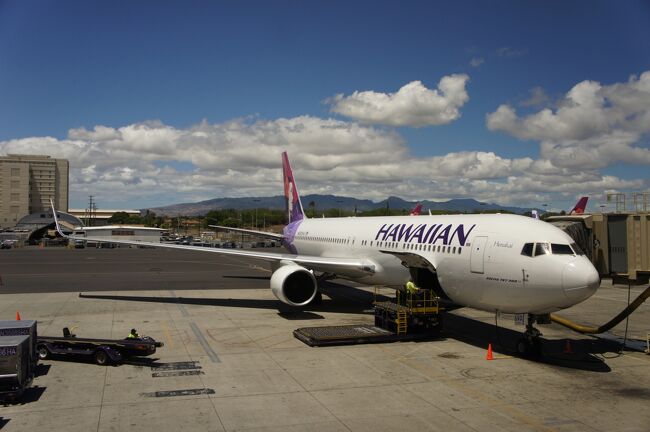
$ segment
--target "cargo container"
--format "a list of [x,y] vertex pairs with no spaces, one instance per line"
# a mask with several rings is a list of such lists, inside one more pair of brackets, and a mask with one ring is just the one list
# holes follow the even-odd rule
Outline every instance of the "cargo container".
[[26,388],[30,385],[34,377],[32,372],[30,372],[31,367],[30,350],[30,337],[27,335],[19,335],[17,336],[4,336],[0,337],[0,399],[4,400],[9,399],[13,399],[21,397]]

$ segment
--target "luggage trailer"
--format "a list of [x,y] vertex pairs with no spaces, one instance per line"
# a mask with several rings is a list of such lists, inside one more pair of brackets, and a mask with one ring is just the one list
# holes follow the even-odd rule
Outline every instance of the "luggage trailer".
[[164,344],[149,337],[145,337],[137,339],[108,339],[80,338],[70,334],[66,327],[63,337],[41,336],[38,337],[37,349],[39,359],[43,360],[55,356],[70,356],[91,357],[98,365],[106,365],[112,363],[118,363],[126,358],[133,357],[148,356],[154,354],[157,348],[164,346]]

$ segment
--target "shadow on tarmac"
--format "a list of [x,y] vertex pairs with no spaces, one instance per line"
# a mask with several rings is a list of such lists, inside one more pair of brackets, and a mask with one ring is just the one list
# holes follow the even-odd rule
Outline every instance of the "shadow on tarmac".
[[[560,367],[595,372],[610,372],[611,368],[606,363],[603,354],[618,352],[619,345],[611,342],[595,339],[564,339],[554,340],[541,338],[541,356],[527,358],[516,355],[517,342],[522,338],[522,332],[496,326],[492,323],[488,323],[455,314],[446,314],[444,320],[444,328],[443,333],[452,338],[479,348],[487,349],[488,344],[492,344],[494,352]],[[543,326],[540,327],[543,332]]]
[[44,376],[48,374],[50,369],[51,369],[51,365],[39,363],[36,367],[35,370],[35,377],[37,377]]
[[147,302],[192,305],[232,307],[278,310],[282,317],[288,317],[299,313],[314,312],[348,313],[357,314],[374,314],[370,309],[375,295],[366,291],[352,287],[327,281],[319,285],[321,292],[330,299],[325,299],[319,304],[299,309],[293,308],[277,300],[251,299],[241,299],[233,298],[221,299],[178,297],[134,296],[119,295],[79,294],[80,298]]
[[[25,389],[21,397],[13,399],[5,399],[2,404],[6,406],[13,405],[23,405],[35,402],[39,400],[45,391],[47,387],[33,386]],[[0,430],[11,419],[5,419],[0,416]]]
[[[373,315],[372,304],[375,299],[374,293],[362,289],[329,281],[319,283],[320,291],[326,296],[320,304],[301,309],[292,308],[277,300],[249,299],[239,299],[233,298],[221,299],[174,297],[104,295],[78,294],[82,298],[194,305],[249,308],[277,310],[281,318],[298,320],[313,319],[323,319],[319,312]],[[605,362],[604,353],[617,353],[619,345],[610,341],[595,339],[570,339],[571,352],[566,352],[566,339],[550,340],[542,338],[542,355],[528,360],[566,368],[597,372],[607,372],[612,371]],[[477,347],[487,349],[488,344],[492,342],[494,351],[502,354],[515,355],[517,342],[522,338],[522,332],[512,330],[448,312],[444,317],[444,326],[443,335]],[[376,300],[387,301],[389,297],[377,296]]]

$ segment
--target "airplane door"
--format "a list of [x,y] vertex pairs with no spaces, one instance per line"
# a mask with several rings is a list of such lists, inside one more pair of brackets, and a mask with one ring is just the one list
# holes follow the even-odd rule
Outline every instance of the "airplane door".
[[472,246],[470,258],[470,271],[474,273],[484,273],[484,254],[486,246],[487,241],[487,237],[483,236],[480,236],[475,238],[472,242]]

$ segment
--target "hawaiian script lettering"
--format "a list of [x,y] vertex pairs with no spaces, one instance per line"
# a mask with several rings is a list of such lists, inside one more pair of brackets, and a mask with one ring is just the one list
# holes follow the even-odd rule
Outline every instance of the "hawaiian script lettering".
[[425,244],[435,244],[450,245],[456,239],[461,246],[465,246],[467,240],[470,234],[475,227],[475,224],[468,228],[463,224],[453,225],[455,224],[383,224],[376,233],[375,240]]

